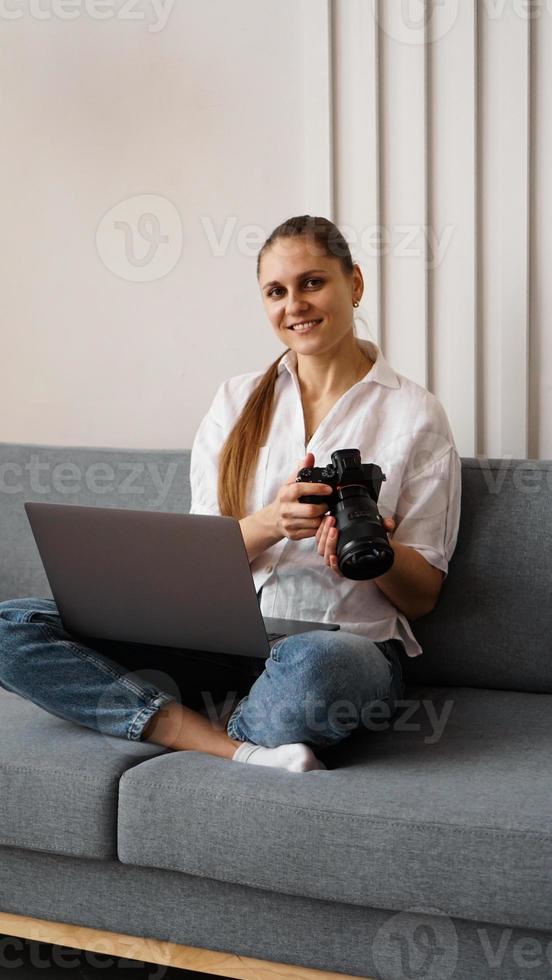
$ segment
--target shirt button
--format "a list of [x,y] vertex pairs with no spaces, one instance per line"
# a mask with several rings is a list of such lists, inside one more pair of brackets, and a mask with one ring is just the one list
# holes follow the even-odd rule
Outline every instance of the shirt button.
[[274,566],[271,564],[270,564],[266,566],[265,570],[267,573],[271,573],[273,570]]

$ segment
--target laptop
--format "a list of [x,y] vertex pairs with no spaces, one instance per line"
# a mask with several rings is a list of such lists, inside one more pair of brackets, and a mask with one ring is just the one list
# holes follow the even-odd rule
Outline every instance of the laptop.
[[23,504],[64,629],[77,636],[254,657],[266,659],[274,642],[283,637],[313,630],[338,630],[338,624],[262,617],[239,522],[235,518],[33,502]]

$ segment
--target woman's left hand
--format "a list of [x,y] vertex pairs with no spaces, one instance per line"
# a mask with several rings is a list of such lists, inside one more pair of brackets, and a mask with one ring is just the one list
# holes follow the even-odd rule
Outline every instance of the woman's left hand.
[[[322,521],[316,533],[317,551],[324,559],[326,565],[338,576],[342,578],[344,577],[339,570],[337,560],[336,551],[338,536],[338,532],[336,526],[336,518],[332,515],[327,515]],[[396,524],[393,518],[388,517],[384,519],[384,528],[388,534],[392,534],[396,528]]]

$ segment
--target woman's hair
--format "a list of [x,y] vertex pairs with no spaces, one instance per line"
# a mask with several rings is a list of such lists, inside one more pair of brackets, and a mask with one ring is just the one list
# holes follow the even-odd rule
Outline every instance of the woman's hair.
[[[246,516],[246,504],[249,482],[255,471],[259,448],[265,443],[271,420],[275,387],[279,362],[289,349],[289,347],[269,366],[252,393],[223,445],[219,458],[218,481],[218,501],[221,515],[240,519]],[[304,237],[312,240],[325,256],[338,258],[345,274],[352,275],[354,265],[348,244],[335,224],[326,218],[305,215],[289,218],[274,229],[261,248],[257,257],[257,276],[259,280],[262,255],[279,239]]]

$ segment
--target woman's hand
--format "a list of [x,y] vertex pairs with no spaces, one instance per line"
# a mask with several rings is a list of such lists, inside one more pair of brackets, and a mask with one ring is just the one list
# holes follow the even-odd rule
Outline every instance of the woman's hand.
[[[312,537],[316,534],[324,515],[328,509],[328,502],[323,501],[323,497],[329,497],[333,492],[333,488],[323,484],[296,482],[296,478],[300,469],[314,466],[314,454],[308,453],[304,459],[297,464],[287,481],[280,489],[272,505],[273,521],[280,535],[291,540],[299,540],[305,538]],[[322,504],[309,504],[300,502],[298,497],[317,494],[321,495]]]
[[[323,557],[325,562],[336,575],[342,578],[344,577],[339,570],[336,553],[338,534],[336,526],[336,518],[332,515],[327,515],[322,521],[316,533],[317,549],[319,554]],[[396,524],[393,518],[388,517],[384,519],[384,528],[388,534],[392,534],[396,528]]]

